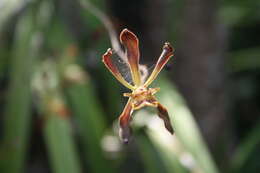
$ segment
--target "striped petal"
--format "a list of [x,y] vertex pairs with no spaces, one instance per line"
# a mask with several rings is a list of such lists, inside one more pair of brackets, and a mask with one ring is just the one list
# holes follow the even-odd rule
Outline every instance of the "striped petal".
[[153,82],[159,73],[168,61],[170,58],[171,57],[173,56],[173,52],[174,50],[170,44],[171,43],[165,43],[163,49],[163,50],[159,58],[153,71],[145,83],[144,86],[147,87]]
[[130,120],[131,122],[131,115],[133,111],[131,99],[129,97],[129,99],[122,113],[119,118],[119,123],[120,127],[119,134],[124,143],[128,143],[129,139],[131,135]]
[[124,29],[120,34],[120,42],[124,45],[126,50],[126,54],[131,71],[132,78],[135,85],[140,86],[141,82],[141,79],[139,69],[139,43],[138,39],[136,35],[130,31],[126,29]]
[[112,54],[112,50],[110,49],[108,49],[106,53],[103,55],[103,59],[102,60],[105,65],[118,81],[124,85],[126,87],[132,90],[135,88],[127,82],[122,76],[117,68],[113,63],[111,59]]

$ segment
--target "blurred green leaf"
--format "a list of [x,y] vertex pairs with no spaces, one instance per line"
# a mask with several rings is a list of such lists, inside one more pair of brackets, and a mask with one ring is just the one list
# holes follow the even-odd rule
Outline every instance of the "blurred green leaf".
[[61,82],[61,78],[58,72],[57,65],[53,60],[47,60],[40,63],[38,68],[37,68],[33,79],[32,86],[38,99],[37,103],[38,110],[43,117],[44,121],[44,135],[48,153],[50,159],[50,163],[52,171],[56,173],[81,173],[80,161],[76,148],[76,144],[73,135],[73,129],[70,121],[69,112],[60,86]]
[[18,10],[22,8],[23,5],[24,7],[27,2],[22,0],[2,0],[0,3],[0,33],[1,31],[7,22],[10,17],[15,14]]
[[199,168],[206,173],[217,173],[218,171],[216,166],[210,155],[210,154],[199,131],[197,124],[192,115],[181,96],[177,91],[173,84],[161,76],[157,84],[161,89],[158,95],[158,100],[164,105],[165,105],[168,110],[175,133],[176,137],[187,151],[190,152]]
[[34,18],[34,14],[29,9],[20,19],[16,29],[15,41],[13,51],[11,65],[9,90],[8,91],[7,100],[7,104],[5,109],[4,130],[3,148],[1,148],[3,153],[1,156],[1,172],[16,173],[24,171],[24,165],[26,156],[28,137],[30,131],[31,113],[31,92],[30,88],[31,76],[35,60],[38,55],[41,42],[41,35],[36,28]]
[[138,143],[140,150],[140,151],[147,173],[162,173],[166,172],[170,173],[172,172],[185,173],[187,172],[180,164],[177,159],[175,155],[169,151],[167,151],[152,139],[148,138],[148,137],[143,135],[139,135],[137,138]]
[[113,172],[108,162],[104,157],[104,153],[102,152],[101,145],[101,139],[104,134],[105,125],[105,121],[104,119],[105,115],[95,94],[95,91],[91,83],[89,78],[75,83],[70,84],[70,86],[66,88],[67,94],[68,92],[69,101],[71,104],[71,108],[74,112],[76,121],[79,128],[79,133],[81,137],[82,144],[85,154],[85,159],[89,165],[92,169],[92,171],[97,173],[102,172],[106,169],[106,172]]
[[243,50],[241,50],[229,53],[230,60],[229,62],[232,72],[236,72],[260,68],[260,47],[254,47],[256,48],[251,48]]
[[240,170],[244,170],[242,168],[247,165],[246,164],[246,163],[249,159],[253,155],[255,150],[259,147],[260,143],[260,126],[258,122],[258,125],[253,129],[252,130],[246,138],[238,147],[231,163],[231,172],[243,172]]
[[72,136],[72,131],[70,123],[68,120],[60,115],[56,114],[50,114],[45,122],[44,133],[48,151],[50,159],[50,163],[52,168],[53,173],[80,173],[81,171],[79,159],[76,153],[75,148],[76,148],[73,137]]
[[251,24],[257,21],[259,21],[260,17],[259,9],[260,5],[260,2],[256,0],[250,0],[246,1],[240,0],[229,0],[225,1],[222,1],[222,5],[219,11],[219,17],[222,21],[224,23],[229,26],[238,26]]

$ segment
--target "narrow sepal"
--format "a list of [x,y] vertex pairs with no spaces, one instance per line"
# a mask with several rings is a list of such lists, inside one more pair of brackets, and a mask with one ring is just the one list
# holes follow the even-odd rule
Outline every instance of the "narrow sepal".
[[157,107],[158,111],[158,115],[164,122],[165,127],[172,135],[174,132],[174,131],[172,126],[170,120],[167,109],[164,107],[159,103],[158,103]]
[[132,106],[131,99],[129,99],[122,113],[119,118],[119,124],[120,128],[119,131],[119,135],[124,143],[128,143],[129,139],[131,135],[131,130],[132,132],[130,125],[132,110],[133,112]]
[[120,34],[120,42],[124,45],[126,50],[126,54],[131,71],[132,78],[134,83],[138,86],[141,84],[141,79],[139,69],[139,42],[137,36],[133,33],[127,29],[124,29]]
[[144,85],[146,87],[150,85],[155,79],[159,73],[168,61],[173,55],[174,50],[170,44],[170,42],[169,44],[168,42],[164,44],[162,53],[161,54],[159,58],[153,71],[147,80]]
[[109,70],[115,77],[116,79],[126,87],[132,90],[135,88],[127,82],[122,76],[117,68],[113,63],[111,59],[112,53],[112,49],[108,49],[106,53],[103,55],[103,59],[102,60],[105,65]]

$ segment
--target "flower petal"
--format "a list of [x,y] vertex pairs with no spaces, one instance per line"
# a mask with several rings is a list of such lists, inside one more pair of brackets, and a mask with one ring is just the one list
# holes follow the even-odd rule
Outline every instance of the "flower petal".
[[138,86],[141,84],[141,79],[139,69],[139,42],[137,36],[133,33],[127,29],[124,29],[120,34],[120,42],[125,46],[126,50],[126,54],[131,71],[132,78],[134,83]]
[[154,80],[162,69],[166,63],[167,63],[171,56],[173,56],[173,52],[174,50],[170,44],[171,43],[165,43],[163,47],[163,50],[160,56],[152,73],[147,80],[144,85],[146,87],[150,85]]
[[128,143],[129,139],[131,135],[130,120],[131,122],[131,115],[133,111],[132,106],[132,102],[130,98],[129,99],[122,113],[119,118],[119,123],[120,127],[119,134],[124,143]]
[[[166,108],[161,105],[154,96],[151,97],[145,100],[146,106],[157,107],[158,112],[158,116],[164,121],[165,128],[172,134],[174,133],[174,131],[171,125],[170,119]],[[157,89],[159,88],[155,89],[155,90],[159,90]]]
[[170,120],[167,109],[164,107],[159,103],[158,103],[157,107],[158,111],[158,115],[164,122],[165,127],[172,135],[174,132],[174,131],[172,126]]
[[112,54],[112,50],[110,49],[108,49],[106,53],[103,55],[103,59],[102,60],[105,65],[109,70],[115,77],[119,82],[120,82],[126,87],[132,90],[135,88],[126,81],[125,80],[122,76],[117,68],[113,63],[111,59]]

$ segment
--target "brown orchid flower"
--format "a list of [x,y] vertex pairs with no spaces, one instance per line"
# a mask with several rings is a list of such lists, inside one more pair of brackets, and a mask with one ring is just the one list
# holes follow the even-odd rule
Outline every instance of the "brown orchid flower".
[[127,57],[127,63],[130,69],[132,78],[134,84],[133,85],[128,82],[124,79],[116,65],[112,61],[112,49],[108,49],[106,53],[103,56],[103,62],[105,65],[118,81],[128,88],[133,92],[131,93],[124,93],[124,97],[129,97],[128,101],[124,109],[119,118],[120,131],[119,134],[123,141],[123,142],[127,143],[131,134],[131,130],[130,126],[131,116],[134,110],[138,110],[145,106],[149,106],[157,108],[158,112],[158,116],[162,119],[167,130],[173,135],[174,131],[171,125],[169,116],[166,108],[161,105],[157,100],[154,95],[160,88],[147,88],[155,79],[159,73],[168,61],[173,55],[173,49],[169,43],[164,43],[163,50],[151,74],[146,81],[142,81],[140,69],[139,58],[139,42],[137,36],[129,30],[125,29],[120,33],[120,42],[124,45],[125,49],[126,59]]

